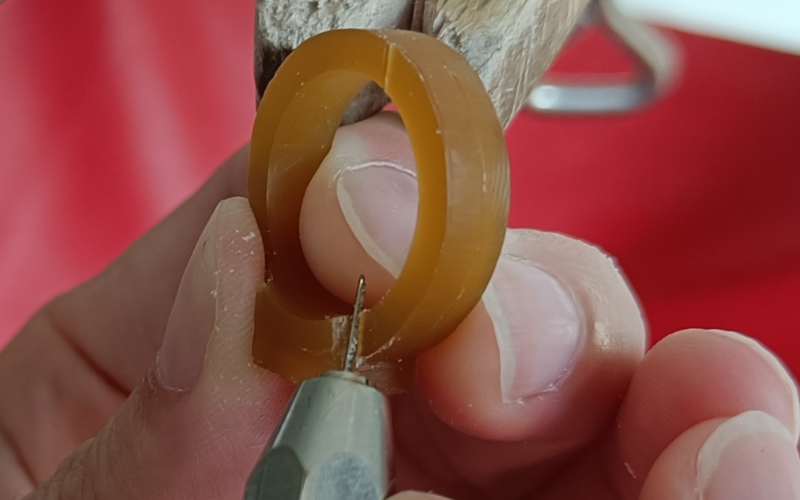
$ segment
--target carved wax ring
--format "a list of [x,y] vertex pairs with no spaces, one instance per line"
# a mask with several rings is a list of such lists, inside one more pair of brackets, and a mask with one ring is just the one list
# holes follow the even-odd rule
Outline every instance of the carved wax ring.
[[299,215],[306,188],[328,151],[347,106],[363,86],[374,80],[395,103],[406,126],[417,166],[419,203],[416,227],[407,260],[392,289],[373,307],[362,313],[358,371],[381,389],[392,392],[408,389],[413,381],[416,354],[444,339],[478,303],[499,257],[507,223],[509,199],[509,168],[503,133],[492,104],[477,74],[460,54],[430,36],[404,31],[335,30],[318,35],[301,44],[284,62],[269,85],[260,104],[252,136],[249,178],[249,198],[264,240],[267,276],[257,295],[253,355],[256,363],[295,382],[312,377],[328,369],[341,369],[352,307],[325,290],[312,274],[304,258],[299,237]]

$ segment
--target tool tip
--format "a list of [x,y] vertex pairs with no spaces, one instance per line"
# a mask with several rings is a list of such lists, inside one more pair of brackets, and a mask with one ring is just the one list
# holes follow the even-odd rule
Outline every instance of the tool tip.
[[353,313],[347,348],[345,356],[343,371],[353,371],[358,351],[359,333],[359,328],[360,316],[364,306],[366,283],[365,277],[361,275],[358,281]]

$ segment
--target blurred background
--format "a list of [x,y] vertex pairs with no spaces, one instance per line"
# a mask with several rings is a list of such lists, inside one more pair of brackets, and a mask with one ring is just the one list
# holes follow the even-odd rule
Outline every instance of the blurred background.
[[[794,0],[619,0],[624,13],[660,25],[682,54],[683,66],[678,88],[654,105],[628,116],[589,119],[542,117],[523,111],[508,131],[513,186],[511,224],[561,232],[595,242],[616,257],[636,289],[649,319],[653,343],[671,331],[694,326],[730,329],[753,335],[781,356],[795,373],[800,373],[800,47],[800,3]],[[0,6],[0,346],[6,343],[40,305],[100,271],[128,245],[193,192],[228,155],[248,140],[256,106],[252,71],[254,0],[74,0],[8,0]],[[588,36],[578,41],[559,58],[552,71],[624,71],[629,63],[601,36]]]

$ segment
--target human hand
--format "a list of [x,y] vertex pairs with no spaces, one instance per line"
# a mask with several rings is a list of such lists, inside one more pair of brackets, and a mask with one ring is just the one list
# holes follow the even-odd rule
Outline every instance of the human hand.
[[[670,335],[644,356],[646,333],[639,306],[612,260],[593,247],[563,236],[527,230],[512,230],[486,298],[447,340],[419,357],[417,391],[392,399],[398,490],[434,491],[459,499],[596,499],[600,500],[785,499],[800,497],[800,467],[796,447],[800,421],[796,385],[777,359],[752,340],[733,333],[693,330]],[[239,151],[194,196],[96,278],[45,306],[0,355],[0,498],[117,499],[241,499],[247,477],[278,422],[292,386],[250,362],[254,292],[263,275],[263,249],[244,195],[246,151]],[[381,115],[339,131],[333,148],[307,192],[300,224],[304,250],[315,275],[332,292],[348,300],[359,273],[367,274],[372,302],[387,289],[405,257],[415,217],[416,185],[408,141],[396,116]],[[425,493],[402,493],[396,498],[419,500],[435,498]]]

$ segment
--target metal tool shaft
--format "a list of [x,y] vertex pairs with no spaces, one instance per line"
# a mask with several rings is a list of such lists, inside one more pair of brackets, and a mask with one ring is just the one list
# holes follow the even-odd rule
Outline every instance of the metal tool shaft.
[[304,382],[298,387],[280,425],[264,455],[257,465],[247,485],[244,500],[381,500],[386,496],[390,482],[389,468],[390,446],[389,407],[385,396],[378,390],[368,385],[367,380],[352,371],[358,350],[358,321],[363,305],[365,283],[363,277],[359,281],[352,324],[343,371],[331,371]]
[[354,368],[355,362],[358,352],[358,346],[360,331],[360,316],[364,306],[366,283],[364,276],[360,276],[357,288],[353,314],[343,368],[343,371],[352,372]]

